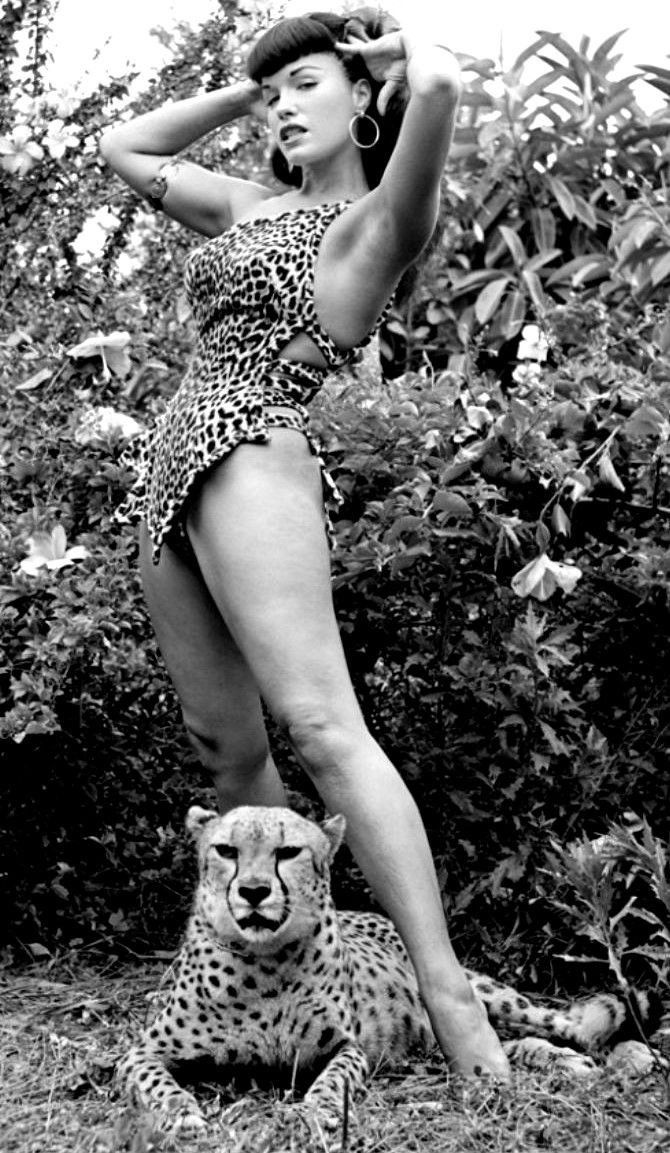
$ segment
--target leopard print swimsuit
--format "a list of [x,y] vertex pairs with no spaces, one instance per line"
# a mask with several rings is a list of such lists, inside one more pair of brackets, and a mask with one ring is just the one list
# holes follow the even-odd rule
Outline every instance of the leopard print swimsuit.
[[[120,513],[123,519],[145,519],[151,537],[153,561],[157,563],[164,540],[178,551],[191,553],[185,527],[187,505],[207,473],[240,443],[268,443],[271,427],[293,428],[305,434],[317,458],[320,451],[309,433],[306,405],[314,398],[328,372],[344,364],[372,337],[372,331],[355,349],[341,351],[319,323],[314,303],[314,272],[321,240],[329,224],[345,209],[349,201],[286,210],[275,217],[244,220],[195,249],[186,260],[185,288],[198,330],[195,353],[184,380],[153,428],[133,444],[131,466],[138,476]],[[308,335],[325,358],[326,369],[282,359],[279,353],[300,332]],[[335,488],[321,461],[325,484]]]

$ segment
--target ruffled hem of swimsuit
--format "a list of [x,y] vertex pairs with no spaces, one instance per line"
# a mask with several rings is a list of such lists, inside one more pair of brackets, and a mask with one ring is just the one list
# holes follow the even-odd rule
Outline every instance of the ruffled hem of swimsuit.
[[136,439],[122,455],[121,463],[135,473],[135,479],[123,502],[115,511],[112,519],[120,523],[146,523],[151,539],[151,553],[153,564],[159,563],[162,544],[173,544],[181,554],[191,554],[192,550],[186,526],[188,511],[193,498],[211,470],[221,463],[241,444],[269,444],[273,427],[293,429],[303,434],[320,468],[324,495],[325,528],[331,549],[335,543],[335,533],[328,505],[341,506],[344,498],[323,459],[323,447],[310,430],[307,411],[302,406],[290,405],[284,399],[283,404],[287,410],[281,413],[260,411],[246,414],[243,426],[236,429],[235,437],[185,474],[182,488],[174,492],[167,506],[162,525],[153,523],[151,515],[151,479],[154,456],[153,445],[157,435],[157,429],[150,430]]

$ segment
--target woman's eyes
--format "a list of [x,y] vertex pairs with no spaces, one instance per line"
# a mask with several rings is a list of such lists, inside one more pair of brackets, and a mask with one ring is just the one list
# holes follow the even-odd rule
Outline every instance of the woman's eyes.
[[[306,80],[298,83],[295,87],[299,90],[308,90],[316,87],[317,82],[313,80]],[[279,97],[278,94],[274,94],[265,98],[265,106],[269,108],[278,102]]]

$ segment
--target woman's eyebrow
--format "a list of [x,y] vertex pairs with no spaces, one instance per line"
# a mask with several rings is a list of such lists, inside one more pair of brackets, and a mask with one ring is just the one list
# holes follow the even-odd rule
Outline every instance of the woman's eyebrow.
[[293,77],[303,71],[311,70],[312,71],[323,71],[322,67],[316,64],[309,63],[311,64],[299,64],[289,71],[289,76]]

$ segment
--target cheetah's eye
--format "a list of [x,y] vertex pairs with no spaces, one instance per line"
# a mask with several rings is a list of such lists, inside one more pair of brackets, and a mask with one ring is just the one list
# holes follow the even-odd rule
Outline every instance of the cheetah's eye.
[[289,860],[298,856],[302,852],[302,847],[298,846],[284,846],[276,849],[276,856],[277,860]]
[[238,850],[233,846],[224,843],[212,844],[212,846],[221,858],[232,860],[236,860],[238,856]]

